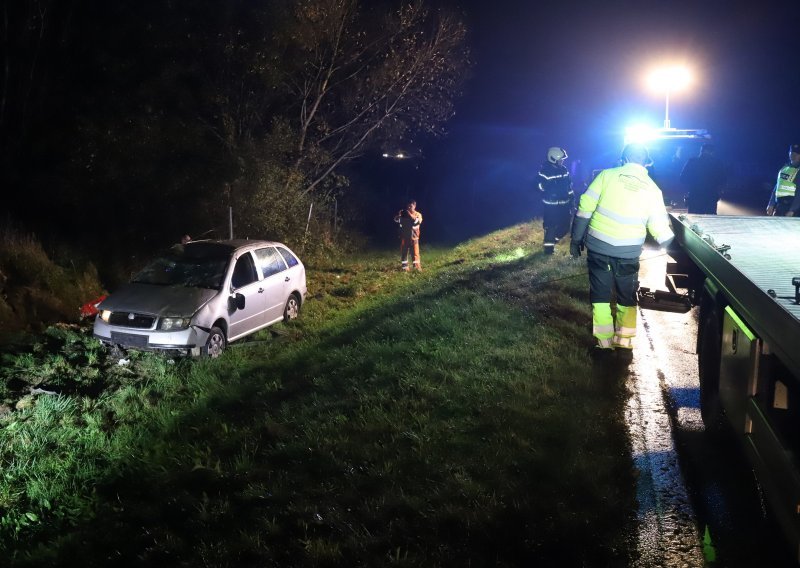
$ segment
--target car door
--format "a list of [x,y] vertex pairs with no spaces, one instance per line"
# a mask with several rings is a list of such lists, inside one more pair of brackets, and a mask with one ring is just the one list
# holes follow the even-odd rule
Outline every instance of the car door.
[[265,304],[266,318],[270,323],[282,319],[284,309],[288,296],[287,284],[284,273],[286,269],[286,264],[282,257],[273,246],[256,249],[255,253],[259,268],[263,277],[263,282],[265,290]]
[[232,272],[230,288],[231,295],[240,294],[244,296],[245,300],[244,308],[235,310],[230,314],[229,323],[228,340],[231,341],[258,329],[266,324],[265,310],[266,306],[266,299],[265,290],[260,273],[257,269],[252,254],[248,250],[237,258]]
[[288,267],[284,274],[284,279],[287,284],[287,292],[289,293],[296,290],[304,296],[306,291],[305,269],[295,255],[290,251],[284,247],[280,246],[276,246],[277,250],[282,256]]

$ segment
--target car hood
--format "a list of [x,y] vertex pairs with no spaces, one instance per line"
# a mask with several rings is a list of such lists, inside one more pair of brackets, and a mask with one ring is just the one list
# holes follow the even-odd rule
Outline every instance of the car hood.
[[147,284],[130,283],[123,286],[100,303],[98,309],[102,310],[121,311],[162,316],[190,316],[219,293],[217,290],[192,287],[151,285]]

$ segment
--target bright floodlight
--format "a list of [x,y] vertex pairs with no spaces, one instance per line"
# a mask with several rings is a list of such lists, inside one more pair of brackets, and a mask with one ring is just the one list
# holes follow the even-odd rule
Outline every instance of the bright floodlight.
[[664,128],[670,128],[669,113],[669,98],[670,92],[684,89],[691,84],[692,80],[691,72],[685,67],[681,66],[673,66],[655,69],[648,76],[648,83],[652,89],[665,93],[665,113]]
[[680,66],[660,68],[652,71],[648,77],[648,82],[651,87],[659,92],[680,90],[686,88],[691,82],[691,74],[687,68]]

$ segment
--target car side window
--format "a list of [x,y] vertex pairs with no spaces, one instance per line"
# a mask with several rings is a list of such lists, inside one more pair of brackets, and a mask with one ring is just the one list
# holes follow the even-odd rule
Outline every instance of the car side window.
[[274,247],[268,247],[255,250],[258,261],[259,267],[264,278],[268,277],[279,272],[283,271],[286,267],[280,255],[276,251]]
[[293,254],[286,249],[282,247],[277,247],[278,250],[288,266],[288,267],[292,267],[297,265],[299,261]]
[[251,254],[246,253],[237,259],[234,269],[231,281],[233,288],[240,288],[258,280],[254,263]]

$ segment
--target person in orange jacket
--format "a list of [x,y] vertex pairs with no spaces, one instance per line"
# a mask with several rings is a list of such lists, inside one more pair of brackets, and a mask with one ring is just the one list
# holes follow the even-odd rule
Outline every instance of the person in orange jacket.
[[403,271],[409,271],[408,254],[411,253],[413,267],[417,270],[421,270],[419,247],[420,227],[422,220],[422,216],[420,212],[416,210],[416,201],[412,200],[407,203],[406,209],[400,210],[394,218],[400,229],[401,249],[401,266]]

